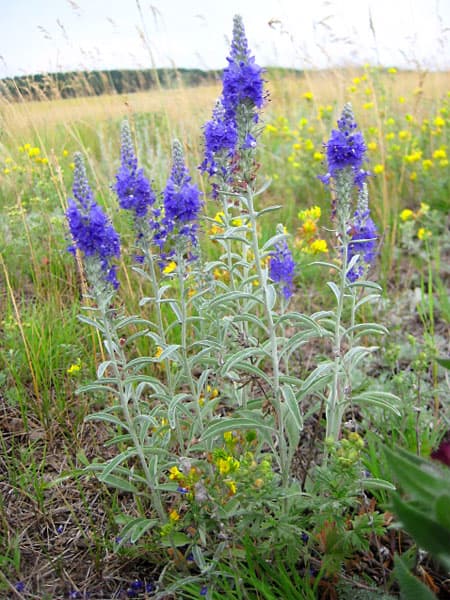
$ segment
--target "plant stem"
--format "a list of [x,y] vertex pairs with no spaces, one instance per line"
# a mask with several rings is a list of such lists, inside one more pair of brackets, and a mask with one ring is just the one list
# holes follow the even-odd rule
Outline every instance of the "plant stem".
[[126,362],[125,358],[121,352],[114,326],[109,315],[109,311],[104,301],[100,299],[98,303],[106,339],[106,346],[117,383],[121,407],[126,423],[139,459],[144,472],[149,489],[152,502],[162,522],[166,522],[167,518],[163,507],[159,493],[155,489],[153,478],[150,472],[144,451],[134,426],[133,420],[130,414],[128,403],[132,395],[132,390],[130,386],[125,386],[122,374],[122,369],[117,360],[117,353],[120,354],[120,362],[123,366]]
[[269,290],[267,282],[267,277],[263,272],[261,264],[261,255],[259,247],[256,216],[253,199],[253,192],[249,187],[247,198],[248,205],[247,207],[251,225],[252,243],[252,250],[254,255],[254,259],[260,285],[263,291],[264,306],[267,323],[267,327],[270,343],[272,367],[272,391],[273,395],[272,404],[275,409],[277,417],[279,452],[279,462],[283,488],[287,485],[290,471],[288,461],[288,454],[285,439],[285,431],[282,408],[280,381],[280,369],[279,371],[280,360],[278,350],[278,344],[270,301]]

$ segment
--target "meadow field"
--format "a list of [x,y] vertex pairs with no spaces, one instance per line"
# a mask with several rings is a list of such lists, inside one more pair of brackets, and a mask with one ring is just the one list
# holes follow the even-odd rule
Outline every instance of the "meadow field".
[[[0,100],[0,598],[225,598],[229,599],[392,598],[415,598],[449,598],[450,524],[446,508],[450,499],[449,357],[450,353],[450,73],[367,68],[303,72],[297,76],[270,69],[264,75],[268,92],[257,126],[258,141],[249,188],[228,190],[234,202],[228,222],[220,199],[211,197],[211,178],[199,171],[204,151],[204,129],[223,84],[116,95],[33,102]],[[159,199],[170,175],[172,140],[179,139],[192,180],[203,193],[199,230],[202,269],[187,266],[181,274],[181,257],[157,268],[160,296],[146,270],[133,262],[137,223],[120,207],[114,187],[121,160],[121,123],[128,121],[136,156]],[[325,144],[349,101],[366,145],[370,211],[378,232],[375,257],[360,288],[326,284],[344,267],[335,223],[336,191],[317,177],[327,173]],[[123,333],[103,343],[108,329],[102,322],[93,300],[80,251],[74,259],[66,216],[73,185],[76,152],[81,152],[96,201],[110,217],[121,238],[121,255],[117,262],[120,287],[101,314]],[[114,402],[123,382],[141,393],[135,419],[149,420],[139,442],[154,471],[151,486],[135,453],[126,454],[137,440]],[[266,277],[274,253],[286,240],[296,264],[288,306]],[[341,368],[345,400],[337,422],[329,402]],[[140,315],[134,320],[117,324],[121,316]]]

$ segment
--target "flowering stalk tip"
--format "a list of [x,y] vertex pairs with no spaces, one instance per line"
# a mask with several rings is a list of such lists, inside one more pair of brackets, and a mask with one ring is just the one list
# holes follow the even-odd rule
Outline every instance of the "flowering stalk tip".
[[89,185],[82,155],[77,152],[74,157],[75,164],[73,190],[74,198],[69,199],[66,214],[70,231],[74,244],[69,249],[73,254],[77,248],[83,255],[88,279],[95,293],[99,293],[110,287],[116,290],[119,284],[116,275],[117,266],[112,263],[112,259],[120,257],[120,238],[101,207],[96,203],[91,189]]

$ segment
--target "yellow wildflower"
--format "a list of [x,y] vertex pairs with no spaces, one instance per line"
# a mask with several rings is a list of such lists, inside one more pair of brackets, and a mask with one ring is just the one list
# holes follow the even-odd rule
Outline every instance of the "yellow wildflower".
[[398,98],[398,102],[401,104],[405,103],[405,98],[403,96],[399,96]]
[[410,138],[411,134],[409,131],[405,130],[401,130],[398,132],[398,136],[400,140],[405,140]]
[[179,470],[177,466],[174,466],[169,469],[169,479],[173,480],[177,480],[184,477],[183,473]]
[[172,523],[177,522],[180,518],[180,516],[177,510],[175,509],[173,509],[169,514],[169,518]]
[[306,209],[302,211],[299,211],[298,216],[299,220],[304,221],[308,220],[309,219],[318,220],[321,216],[321,208],[318,206],[313,206],[313,207]]
[[308,91],[303,93],[303,98],[308,101],[312,101],[313,97],[313,96],[312,92]]
[[381,164],[375,164],[373,170],[375,174],[380,174],[384,172],[384,166]]
[[153,358],[157,359],[161,356],[163,352],[163,348],[161,346],[157,346],[156,349],[155,353]]
[[313,156],[314,160],[321,161],[324,159],[324,154],[320,152],[316,151]]
[[225,475],[238,469],[239,469],[240,465],[239,461],[231,456],[226,457],[228,458],[218,458],[217,462],[217,466],[221,475]]
[[302,146],[300,143],[294,143],[292,147],[295,151],[301,150]]
[[271,124],[267,124],[265,127],[265,131],[268,133],[276,133],[278,131],[276,127]]
[[443,149],[442,147],[438,149],[436,149],[433,153],[433,158],[436,159],[446,159],[447,157],[446,151],[444,147]]
[[308,236],[314,234],[317,230],[317,226],[315,222],[311,219],[307,219],[304,223],[301,229],[304,235]]
[[385,137],[386,137],[386,140],[391,140],[395,138],[395,133],[393,132],[388,132]]
[[177,265],[175,261],[170,261],[163,270],[164,275],[165,274],[169,274],[176,270]]
[[69,153],[65,148],[62,153],[63,157],[67,157],[69,154]]
[[429,238],[430,236],[431,238],[432,233],[430,230],[426,230],[428,229],[422,227],[422,228],[419,229],[417,235],[419,240],[424,240]]
[[411,181],[415,181],[417,178],[417,174],[414,170],[410,175],[409,178]]
[[445,126],[445,121],[442,117],[438,116],[434,119],[434,121],[433,122],[436,128],[441,128]]
[[450,164],[449,163],[448,159],[443,159],[439,161],[439,164],[440,166],[445,168],[446,167]]
[[4,168],[3,171],[4,174],[7,175],[11,172],[10,169],[6,168]]
[[368,141],[367,146],[368,150],[373,151],[375,151],[377,148],[377,143],[373,141],[369,142]]
[[363,109],[368,110],[372,108],[373,108],[374,104],[373,102],[367,102],[363,104]]
[[406,155],[405,154],[404,161],[408,163],[414,163],[420,161],[422,157],[422,151],[420,150],[416,150],[411,153],[412,154]]
[[424,170],[428,170],[432,168],[433,167],[433,163],[432,160],[428,159],[426,159],[422,161],[422,166]]
[[388,73],[391,74],[395,74],[397,73],[397,69],[395,67],[391,67],[388,69]]
[[323,253],[327,253],[328,249],[326,240],[322,239],[318,239],[313,241],[310,245],[310,249],[311,253],[316,254]]
[[235,495],[237,490],[237,488],[236,483],[232,480],[226,480],[225,483],[228,487],[231,495]]
[[410,209],[406,209],[402,210],[399,216],[400,216],[400,218],[403,222],[414,219],[415,217],[415,213]]
[[66,371],[68,375],[73,375],[77,373],[81,370],[81,361],[79,360],[78,359],[77,363],[72,364]]
[[427,203],[423,202],[421,202],[420,207],[420,214],[425,214],[429,212],[430,208],[430,207]]
[[311,151],[314,150],[314,146],[315,148],[313,141],[310,139],[306,139],[305,142],[304,146],[307,151]]
[[39,156],[40,154],[40,149],[37,147],[33,147],[28,150],[28,154],[30,158],[35,158]]

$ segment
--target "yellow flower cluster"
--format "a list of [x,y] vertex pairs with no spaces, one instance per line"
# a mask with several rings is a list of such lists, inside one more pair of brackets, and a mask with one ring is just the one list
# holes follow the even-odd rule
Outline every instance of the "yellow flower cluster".
[[319,254],[328,252],[328,248],[326,240],[318,237],[318,222],[321,216],[321,209],[318,205],[313,207],[303,210],[298,213],[298,217],[302,224],[297,230],[297,235],[294,242],[296,247],[302,252],[308,254]]

